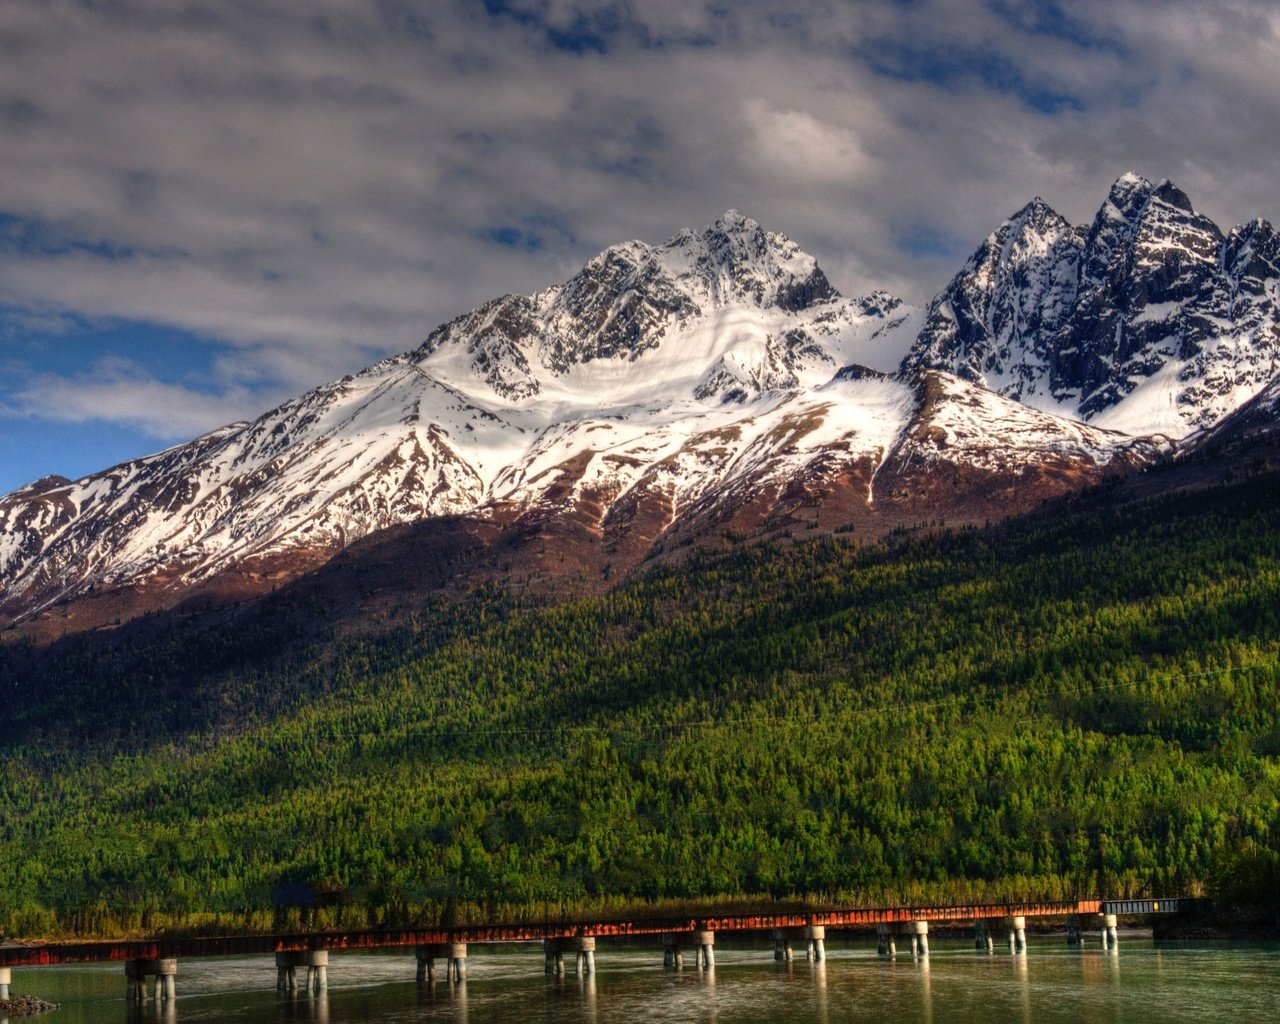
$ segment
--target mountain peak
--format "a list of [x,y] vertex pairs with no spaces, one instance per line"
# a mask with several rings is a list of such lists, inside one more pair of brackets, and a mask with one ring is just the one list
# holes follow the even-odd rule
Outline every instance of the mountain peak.
[[1057,234],[1070,227],[1069,223],[1040,197],[1036,196],[1006,221],[996,233],[998,237],[1001,233],[1018,235],[1029,231],[1039,235]]
[[[885,296],[871,306],[836,301],[841,299],[813,258],[784,234],[765,230],[757,221],[732,208],[708,226],[681,230],[660,247],[638,240],[615,245],[594,256],[570,280],[530,296],[505,296],[436,330],[412,357],[420,368],[453,386],[465,388],[478,376],[504,400],[520,402],[562,391],[570,382],[616,396],[622,389],[637,400],[654,395],[652,375],[661,371],[674,387],[689,385],[695,398],[718,392],[702,376],[738,381],[730,389],[734,395],[786,386],[801,366],[833,360],[845,341],[874,333],[870,319],[882,325],[899,303]],[[728,357],[730,371],[720,365]]]
[[1189,214],[1196,213],[1188,196],[1168,179],[1164,179],[1151,191],[1152,198],[1163,202]]
[[1150,198],[1154,187],[1148,179],[1134,172],[1127,172],[1118,178],[1111,187],[1107,201],[1100,212],[1098,217],[1113,216],[1126,221],[1134,221]]
[[730,207],[711,225],[703,233],[717,230],[726,233],[755,233],[762,229],[759,222],[736,209]]
[[1186,194],[1166,178],[1157,184],[1132,171],[1117,178],[1089,228],[1067,226],[1037,198],[993,232],[943,293],[931,303],[927,323],[908,357],[910,363],[943,368],[1046,411],[1068,411],[1094,424],[1131,432],[1180,436],[1214,421],[1266,383],[1280,363],[1276,282],[1280,277],[1280,241],[1260,222],[1224,235],[1213,222],[1196,211]]

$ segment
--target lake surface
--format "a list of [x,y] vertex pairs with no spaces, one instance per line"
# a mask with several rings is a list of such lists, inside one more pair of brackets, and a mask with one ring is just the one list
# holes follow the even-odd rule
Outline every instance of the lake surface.
[[263,956],[180,960],[176,1001],[132,1007],[126,1002],[124,970],[119,964],[14,969],[13,993],[37,995],[63,1005],[59,1011],[38,1020],[53,1024],[121,1024],[125,1022],[306,1022],[344,1024],[369,1021],[456,1024],[660,1024],[671,1022],[737,1024],[911,1021],[973,1024],[1199,1022],[1280,1020],[1280,944],[1160,944],[1123,936],[1118,953],[1106,953],[1095,943],[1077,951],[1060,938],[1032,940],[1028,955],[977,954],[969,941],[932,939],[932,956],[918,962],[900,953],[895,961],[876,957],[873,937],[829,938],[826,962],[775,964],[771,944],[717,943],[715,970],[663,970],[660,947],[599,943],[596,976],[547,978],[540,946],[471,946],[465,982],[417,985],[413,952],[331,953],[327,994],[276,994],[274,959]]

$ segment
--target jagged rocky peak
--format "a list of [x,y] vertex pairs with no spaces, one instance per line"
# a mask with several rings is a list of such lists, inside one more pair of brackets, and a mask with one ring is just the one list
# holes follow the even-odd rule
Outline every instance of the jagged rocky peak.
[[765,231],[757,221],[731,210],[702,230],[685,229],[659,248],[635,241],[610,248],[588,262],[581,272],[560,288],[553,291],[547,320],[553,336],[548,347],[551,367],[601,358],[630,358],[659,345],[670,328],[729,305],[743,304],[794,311],[839,297],[813,259],[785,235]]
[[1280,279],[1280,239],[1270,222],[1256,217],[1245,225],[1232,230],[1225,241],[1223,263],[1238,291],[1254,296],[1261,296],[1266,291],[1266,282]]
[[759,223],[735,210],[729,210],[717,221],[700,232],[684,231],[664,246],[670,265],[681,270],[681,277],[687,280],[690,273],[713,302],[719,303],[745,301],[761,306],[796,311],[839,297],[813,258],[784,234],[765,231]]
[[1023,401],[1043,388],[1040,381],[1053,356],[1039,339],[1053,334],[1070,304],[1076,288],[1076,270],[1084,235],[1038,196],[989,234],[948,286],[928,307],[924,329],[906,360],[907,369],[942,368],[999,390],[1008,397]]
[[1128,222],[1134,222],[1152,194],[1153,187],[1150,181],[1136,172],[1127,172],[1118,178],[1112,186],[1105,202],[1099,212],[1099,218],[1116,219]]
[[[458,385],[477,376],[502,398],[519,402],[544,394],[548,384],[593,364],[633,363],[667,344],[673,336],[710,322],[729,308],[756,311],[761,318],[803,316],[813,321],[826,312],[836,319],[885,317],[900,304],[885,294],[835,313],[841,299],[813,258],[785,235],[765,230],[758,222],[732,209],[707,227],[681,231],[660,247],[635,240],[610,247],[592,259],[568,281],[531,296],[505,296],[436,330],[412,357],[426,371]],[[750,372],[747,390],[779,384],[788,374]],[[793,325],[786,325],[768,345],[773,362]],[[600,372],[615,383],[619,371],[607,367]]]
[[1269,381],[1277,351],[1276,250],[1272,232],[1259,222],[1225,236],[1213,222],[1196,211],[1188,195],[1167,179],[1157,184],[1130,172],[1117,179],[1089,227],[1072,226],[1037,199],[993,232],[930,307],[925,327],[908,356],[907,365],[945,369],[1018,400],[1134,433],[1160,433],[1176,436],[1207,426]]

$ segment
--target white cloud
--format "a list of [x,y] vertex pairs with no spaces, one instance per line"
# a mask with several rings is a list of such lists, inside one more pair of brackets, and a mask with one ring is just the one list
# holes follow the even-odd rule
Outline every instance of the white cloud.
[[872,169],[872,162],[861,146],[854,132],[832,123],[822,121],[805,110],[777,109],[764,100],[754,99],[745,103],[745,114],[753,134],[752,148],[764,171],[798,187],[805,187],[817,182],[852,183],[861,179]]

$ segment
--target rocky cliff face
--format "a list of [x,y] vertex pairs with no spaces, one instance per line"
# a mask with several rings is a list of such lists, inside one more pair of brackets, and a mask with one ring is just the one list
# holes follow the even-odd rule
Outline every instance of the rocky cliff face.
[[988,237],[946,289],[929,305],[924,329],[908,357],[908,365],[946,369],[1024,403],[1134,433],[1162,433],[1177,437],[1208,426],[1259,391],[1275,375],[1280,347],[1280,277],[1275,232],[1267,222],[1255,221],[1226,235],[1194,209],[1188,197],[1168,181],[1155,185],[1132,173],[1118,180],[1090,226],[1072,226],[1037,198]]

